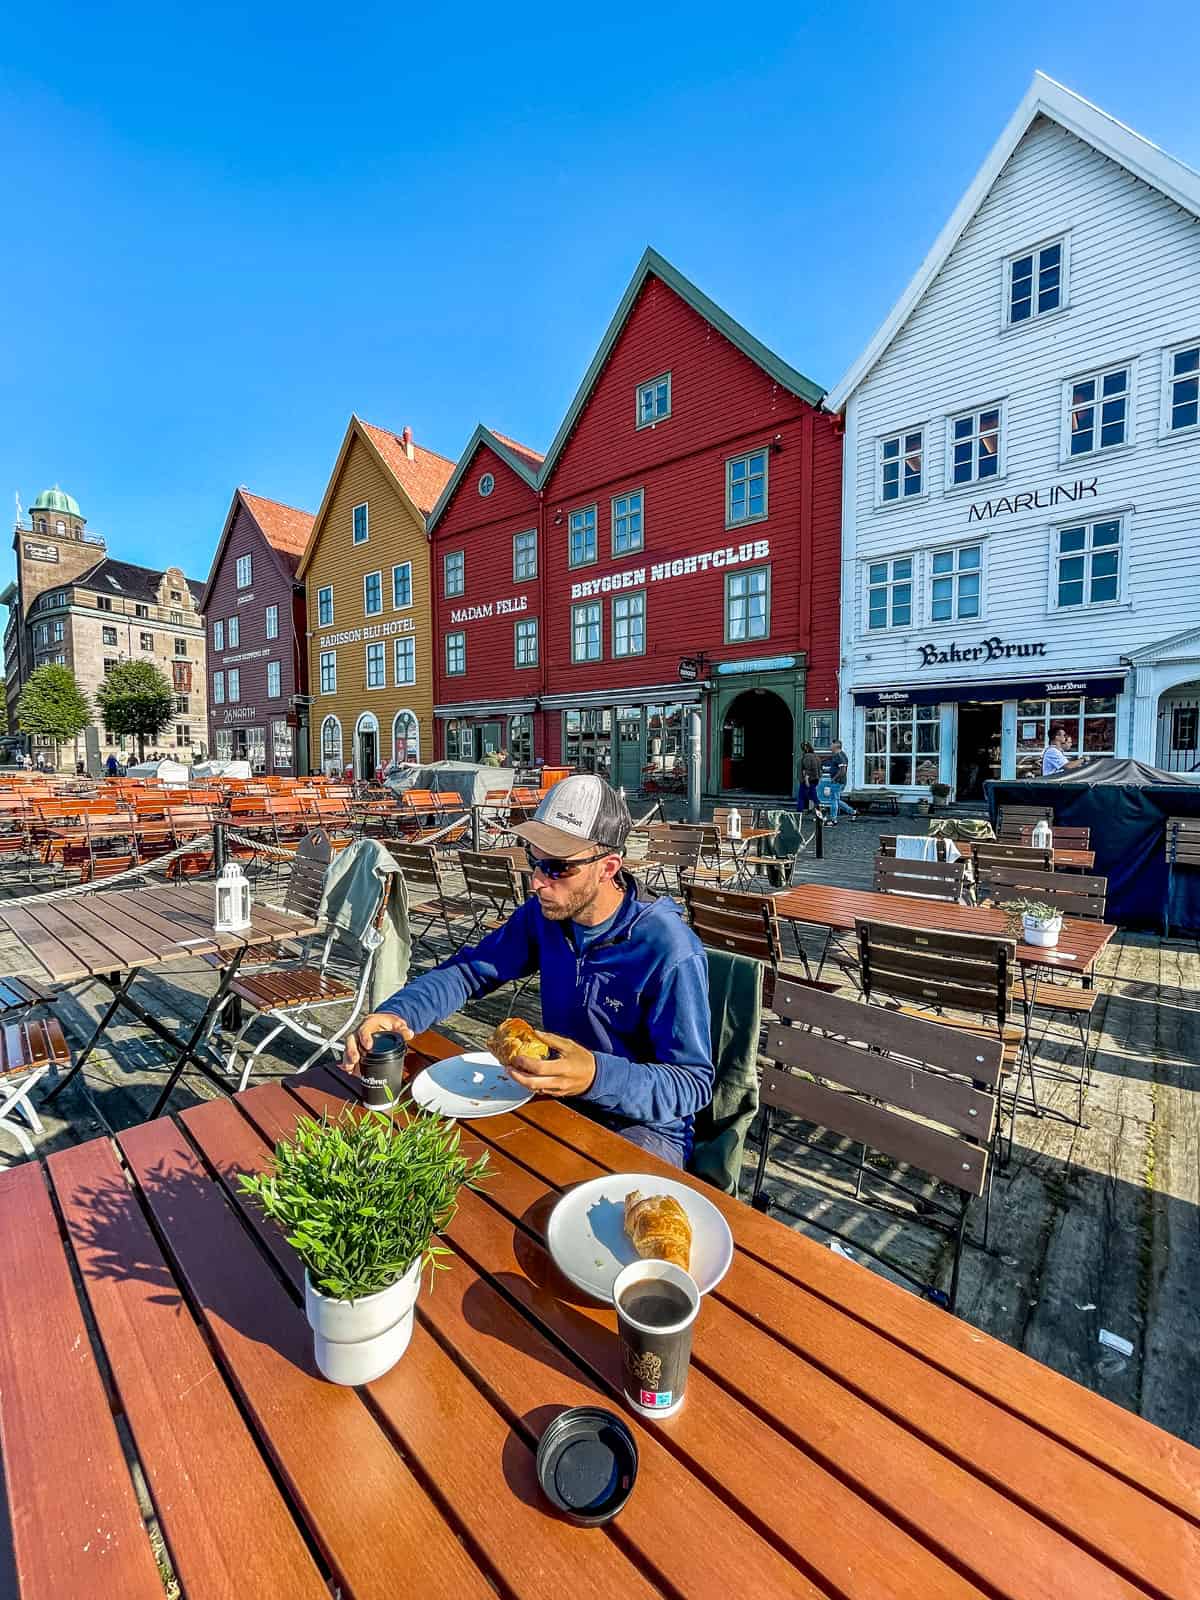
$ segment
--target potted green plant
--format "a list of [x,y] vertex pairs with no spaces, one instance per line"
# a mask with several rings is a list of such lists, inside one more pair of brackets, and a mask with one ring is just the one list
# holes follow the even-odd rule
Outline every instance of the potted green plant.
[[929,785],[932,801],[934,806],[945,804],[951,793],[951,786],[942,782],[934,782]]
[[478,1185],[486,1171],[486,1154],[471,1162],[461,1151],[459,1127],[435,1115],[410,1116],[406,1106],[386,1115],[347,1107],[338,1119],[301,1117],[293,1136],[276,1144],[273,1168],[265,1174],[240,1176],[240,1187],[282,1231],[305,1265],[305,1303],[320,1371],[333,1382],[355,1386],[378,1378],[401,1357],[410,1339],[422,1267],[430,1267],[430,1283],[448,1251],[434,1239],[453,1219],[461,1187]]
[[1021,935],[1026,944],[1041,947],[1054,947],[1058,942],[1062,925],[1062,915],[1055,908],[1035,899],[1024,898],[1005,903],[1004,908],[1014,926],[1014,933],[1019,919]]

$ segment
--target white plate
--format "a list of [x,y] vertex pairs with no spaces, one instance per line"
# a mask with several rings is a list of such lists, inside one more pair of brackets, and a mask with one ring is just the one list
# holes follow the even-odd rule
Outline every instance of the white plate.
[[482,1118],[509,1112],[527,1103],[534,1095],[510,1078],[490,1051],[464,1053],[435,1062],[418,1074],[411,1086],[412,1098],[417,1105],[445,1116],[462,1120]]
[[731,1231],[721,1212],[702,1194],[682,1182],[647,1174],[615,1174],[590,1180],[566,1192],[555,1206],[547,1225],[546,1242],[555,1264],[574,1285],[601,1300],[611,1300],[613,1283],[621,1269],[639,1258],[624,1229],[625,1196],[636,1189],[645,1197],[664,1194],[675,1198],[686,1211],[693,1230],[690,1271],[702,1295],[712,1289],[726,1273],[734,1256]]

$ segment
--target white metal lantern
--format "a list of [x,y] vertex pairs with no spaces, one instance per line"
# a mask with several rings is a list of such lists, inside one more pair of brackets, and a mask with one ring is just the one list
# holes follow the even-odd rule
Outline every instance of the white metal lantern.
[[1032,845],[1039,849],[1048,849],[1052,847],[1053,837],[1052,830],[1048,822],[1044,819],[1040,819],[1035,825],[1032,832]]
[[221,932],[242,931],[251,925],[251,889],[240,866],[235,862],[229,862],[222,869],[215,882],[214,931]]

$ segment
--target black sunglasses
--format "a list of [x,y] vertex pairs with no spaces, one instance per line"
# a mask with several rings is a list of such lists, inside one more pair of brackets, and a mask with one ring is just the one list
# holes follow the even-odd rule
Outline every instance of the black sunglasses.
[[582,859],[568,859],[537,856],[527,844],[525,851],[530,867],[552,881],[570,877],[581,867],[603,859],[614,852],[609,849]]

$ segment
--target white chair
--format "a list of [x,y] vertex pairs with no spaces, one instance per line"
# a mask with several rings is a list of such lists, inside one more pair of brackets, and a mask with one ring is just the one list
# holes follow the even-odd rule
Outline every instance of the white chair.
[[32,1132],[41,1134],[43,1126],[31,1099],[32,1091],[51,1070],[70,1062],[70,1050],[60,1024],[54,1019],[10,1023],[0,1028],[0,1127],[15,1138],[25,1155],[35,1155],[34,1145],[25,1130],[8,1116],[11,1111],[22,1117]]

